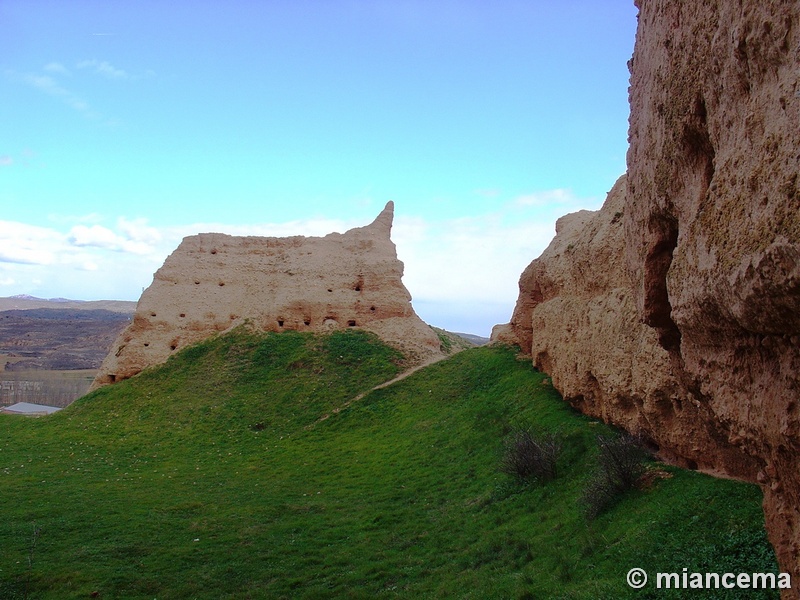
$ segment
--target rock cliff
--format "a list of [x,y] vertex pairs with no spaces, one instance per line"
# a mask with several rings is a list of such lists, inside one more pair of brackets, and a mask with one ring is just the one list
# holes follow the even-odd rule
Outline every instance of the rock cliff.
[[94,388],[133,376],[147,367],[165,362],[171,354],[187,346],[246,322],[264,331],[326,331],[339,328],[359,327],[372,331],[420,361],[441,354],[437,334],[417,316],[411,305],[411,297],[402,282],[403,267],[390,236],[393,219],[393,203],[389,203],[371,225],[321,237],[236,237],[213,232],[186,237],[155,274],[153,282],[142,294],[132,322],[119,336],[93,384]]
[[767,528],[782,568],[800,579],[800,248],[800,3],[789,1],[684,3],[665,0],[641,0],[635,50],[631,63],[628,175],[615,185],[601,211],[579,213],[560,219],[554,242],[521,274],[519,299],[510,323],[497,328],[494,338],[520,343],[568,400],[586,412],[651,437],[664,457],[691,467],[759,483],[763,490]]

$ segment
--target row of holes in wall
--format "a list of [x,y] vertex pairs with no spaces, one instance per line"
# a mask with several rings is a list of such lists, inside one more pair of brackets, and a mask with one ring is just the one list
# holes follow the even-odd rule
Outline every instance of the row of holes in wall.
[[[306,318],[303,322],[306,326],[311,326],[311,319]],[[277,321],[279,326],[283,328],[285,319],[278,319]],[[355,321],[348,321],[348,326],[355,326]],[[157,317],[157,313],[151,312],[150,316],[153,318]],[[186,314],[181,312],[179,315],[180,318],[185,318]],[[232,314],[230,317],[231,320],[236,320],[237,316]],[[371,306],[370,309],[371,312],[375,312],[376,310],[375,306]],[[333,319],[333,317],[327,317],[323,320]]]
[[[171,351],[175,351],[177,349],[177,345],[176,343],[172,343],[171,345],[170,343],[170,349]],[[150,343],[148,342],[144,342],[143,345],[145,347],[149,347],[150,345]]]
[[[348,327],[355,327],[357,324],[356,320],[348,320],[347,323]],[[329,316],[322,320],[324,323],[330,321],[337,321],[334,317]],[[278,319],[277,323],[280,328],[283,328],[285,321],[282,319]],[[307,326],[311,325],[311,319],[306,319],[302,322]]]
[[[357,326],[356,320],[347,320],[347,327],[353,327]],[[284,328],[285,320],[281,319],[278,319],[277,323],[280,328]],[[307,326],[311,325],[311,319],[306,319],[302,322]],[[173,351],[177,349],[177,344],[172,343],[169,348]],[[331,317],[326,317],[323,321],[336,320]],[[149,342],[143,342],[144,347],[149,347]],[[185,313],[181,313],[179,317],[185,317]],[[155,317],[157,313],[151,313],[151,316]],[[374,311],[376,309],[372,306],[370,310]]]
[[[360,292],[362,291],[362,283],[357,283],[351,288],[355,291]],[[200,285],[201,281],[199,280],[194,280],[194,285]],[[218,282],[218,286],[222,287],[225,286],[225,282]],[[327,288],[327,292],[331,293],[333,292],[333,288]],[[179,283],[176,280],[174,283],[175,284]]]

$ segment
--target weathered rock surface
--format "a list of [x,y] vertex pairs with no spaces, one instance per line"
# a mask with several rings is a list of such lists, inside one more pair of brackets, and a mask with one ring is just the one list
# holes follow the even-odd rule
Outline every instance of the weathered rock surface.
[[520,342],[568,400],[586,412],[646,434],[658,444],[663,456],[687,465],[761,484],[767,525],[782,568],[800,579],[800,276],[800,3],[790,1],[681,3],[664,0],[641,0],[636,46],[631,65],[631,108],[627,180],[618,181],[600,212],[573,214],[559,221],[557,236],[545,252],[526,269],[520,280],[520,296],[510,324],[497,329],[495,338]]
[[236,237],[213,232],[186,237],[155,274],[153,284],[142,293],[131,325],[122,332],[106,358],[94,383],[96,387],[131,377],[147,367],[165,362],[175,351],[246,322],[263,331],[327,331],[340,328],[360,327],[371,331],[421,361],[441,353],[437,334],[417,316],[411,305],[411,297],[401,280],[403,267],[390,236],[393,218],[393,205],[391,201],[371,225],[321,237]]

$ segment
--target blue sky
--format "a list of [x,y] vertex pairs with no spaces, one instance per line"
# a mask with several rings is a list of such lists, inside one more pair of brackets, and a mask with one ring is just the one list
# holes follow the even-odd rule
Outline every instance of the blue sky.
[[369,223],[389,199],[396,201],[394,238],[417,313],[434,325],[487,335],[492,325],[509,319],[516,297],[519,272],[549,244],[557,217],[581,208],[597,209],[615,180],[625,171],[628,70],[637,20],[632,0],[497,1],[307,0],[169,2],[4,0],[0,12],[0,297],[25,293],[45,297],[136,299],[181,237],[203,231],[271,235],[319,235]]

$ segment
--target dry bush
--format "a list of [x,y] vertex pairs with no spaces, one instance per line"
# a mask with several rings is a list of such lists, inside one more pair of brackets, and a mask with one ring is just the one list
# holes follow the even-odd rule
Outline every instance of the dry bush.
[[626,490],[633,488],[646,470],[645,461],[648,455],[640,438],[629,434],[624,434],[618,437],[602,436],[597,437],[599,453],[597,469],[589,480],[580,501],[583,505],[586,516],[590,521],[612,506]]
[[520,429],[513,430],[506,443],[503,457],[501,461],[500,470],[522,482],[535,481],[542,482],[554,479],[557,473],[557,461],[563,447],[563,443],[560,437],[553,434],[536,435],[528,429]]

